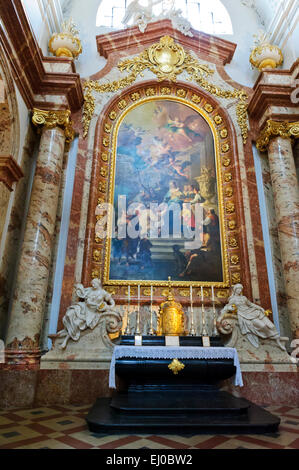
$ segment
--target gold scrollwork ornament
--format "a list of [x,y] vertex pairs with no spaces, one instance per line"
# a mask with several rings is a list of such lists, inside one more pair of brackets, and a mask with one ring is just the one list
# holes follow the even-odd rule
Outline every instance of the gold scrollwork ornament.
[[[220,98],[237,100],[236,113],[244,144],[246,143],[248,135],[248,121],[247,116],[248,100],[248,96],[244,89],[224,89],[209,82],[207,78],[216,73],[206,65],[200,63],[197,58],[185,51],[181,45],[174,42],[174,39],[168,36],[164,36],[159,41],[143,51],[138,55],[132,58],[126,59],[118,64],[118,69],[122,72],[127,72],[127,76],[113,82],[100,84],[99,82],[91,80],[85,82],[83,86],[85,92],[84,97],[85,103],[83,113],[84,138],[87,135],[90,123],[95,110],[95,99],[93,95],[94,91],[98,93],[115,92],[131,85],[141,76],[145,70],[149,70],[157,76],[158,81],[167,80],[176,82],[177,76],[184,72],[188,74],[189,78],[206,91],[211,94]],[[220,124],[222,120],[221,116],[216,116],[215,120],[216,124]],[[124,108],[120,106],[121,101],[118,105],[122,110]]]

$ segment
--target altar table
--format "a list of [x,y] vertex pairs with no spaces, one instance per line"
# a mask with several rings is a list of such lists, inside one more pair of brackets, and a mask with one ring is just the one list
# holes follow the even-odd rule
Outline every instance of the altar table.
[[116,388],[115,377],[115,363],[117,359],[128,357],[133,358],[166,359],[217,359],[233,359],[236,370],[234,385],[242,387],[243,385],[242,375],[237,351],[235,348],[219,347],[188,347],[166,346],[115,346],[113,353],[110,367],[109,382],[109,388]]

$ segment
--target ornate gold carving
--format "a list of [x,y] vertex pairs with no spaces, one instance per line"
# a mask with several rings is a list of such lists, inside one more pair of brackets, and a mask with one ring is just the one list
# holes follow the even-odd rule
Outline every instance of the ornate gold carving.
[[98,202],[97,200],[98,204],[99,205],[104,204],[104,202],[105,202],[103,198],[98,198]]
[[231,248],[235,248],[238,247],[238,242],[236,238],[232,237],[230,237],[228,241],[229,245]]
[[163,95],[167,95],[171,94],[171,89],[168,87],[162,87],[161,90],[161,94]]
[[131,94],[131,97],[132,101],[136,101],[140,99],[140,94],[139,92],[135,92]]
[[108,173],[106,168],[102,167],[101,167],[100,171],[100,175],[103,177],[107,177],[107,175]]
[[93,258],[96,262],[100,262],[101,260],[101,251],[97,250],[94,250],[93,254]]
[[115,111],[111,111],[109,115],[109,117],[111,120],[115,120],[117,116],[117,113]]
[[105,123],[104,128],[105,132],[110,133],[112,128],[110,124],[109,123]]
[[226,143],[224,144],[223,144],[221,148],[224,153],[227,153],[229,151],[230,147],[231,146],[227,143]]
[[226,187],[225,190],[225,196],[228,197],[232,197],[232,196],[234,192],[232,187],[230,186],[228,187]]
[[226,298],[227,296],[227,291],[223,290],[220,290],[216,292],[216,297],[219,298]]
[[193,102],[197,104],[198,104],[200,103],[202,98],[199,96],[195,94],[193,94],[191,100]]
[[217,115],[216,115],[214,119],[215,123],[218,125],[222,124],[223,120],[221,116]]
[[214,109],[208,102],[204,107],[205,110],[209,113],[211,113]]
[[265,126],[256,142],[256,146],[261,152],[265,152],[267,149],[271,139],[279,136],[283,138],[287,138],[290,139],[295,138],[295,139],[299,137],[299,121],[295,122],[281,122],[270,120],[268,120]]
[[231,159],[229,158],[223,158],[222,162],[225,167],[226,167],[230,166],[231,162]]
[[224,176],[224,180],[225,182],[229,182],[232,181],[232,175],[229,171],[228,173],[225,173]]
[[179,293],[182,297],[190,297],[190,290],[188,289],[184,289],[186,290],[180,290]]
[[105,152],[104,151],[101,155],[101,157],[102,161],[107,162],[108,160],[108,154]]
[[127,103],[124,99],[122,100],[118,103],[118,105],[119,109],[123,110],[127,105]]
[[147,97],[154,96],[156,95],[156,90],[153,88],[147,88],[145,92],[145,93]]
[[227,202],[226,205],[226,212],[229,213],[234,213],[235,211],[235,204],[232,202]]
[[[95,107],[95,99],[93,95],[93,91],[98,93],[115,92],[133,84],[140,75],[142,76],[143,71],[148,69],[156,75],[159,81],[168,80],[175,82],[179,74],[186,72],[190,78],[210,94],[221,98],[238,100],[236,110],[237,117],[244,143],[246,143],[248,132],[247,118],[248,96],[246,92],[242,89],[236,89],[226,90],[209,82],[206,78],[214,74],[214,71],[206,65],[202,64],[194,57],[189,53],[186,52],[182,46],[174,42],[173,38],[164,35],[159,42],[154,44],[135,57],[123,61],[118,64],[118,67],[121,72],[127,72],[128,76],[119,80],[102,84],[92,80],[84,82],[85,100],[83,115],[84,138],[87,135],[91,119],[93,115]],[[146,96],[154,96],[155,92],[154,88],[149,88],[146,92]],[[219,125],[222,121],[221,116],[216,116],[215,121]]]
[[107,189],[106,182],[107,181],[100,181],[98,187],[99,191],[103,193],[106,193],[106,187]]
[[233,284],[237,284],[241,282],[241,274],[238,272],[234,272],[236,273],[232,273],[232,282]]
[[93,270],[92,273],[92,279],[99,278],[100,278],[100,271],[98,270]]
[[182,89],[178,89],[176,93],[178,97],[185,98],[187,93],[186,90]]
[[235,265],[239,264],[239,256],[237,255],[232,255],[230,259],[231,260],[231,264]]
[[116,295],[117,292],[116,289],[108,286],[105,286],[105,290],[112,295]]
[[172,371],[174,375],[177,375],[179,371],[180,371],[185,368],[185,365],[177,359],[175,358],[168,366],[168,368]]
[[225,128],[220,131],[220,135],[222,138],[226,138],[228,136],[228,132],[226,128]]
[[60,127],[64,129],[66,140],[67,143],[71,142],[74,138],[75,133],[72,126],[72,122],[70,118],[71,112],[70,110],[63,110],[51,111],[41,110],[34,107],[33,112],[32,121],[34,125],[38,127],[41,126],[52,129],[56,127]]
[[105,137],[104,136],[102,143],[103,141],[103,145],[106,147],[110,146],[109,145],[109,138]]
[[237,225],[235,220],[233,219],[228,221],[228,226],[229,230],[233,230],[235,229]]
[[[143,288],[142,294],[145,296],[150,296],[151,294],[151,288],[145,288],[144,290]],[[153,289],[153,294],[155,290],[156,289]]]

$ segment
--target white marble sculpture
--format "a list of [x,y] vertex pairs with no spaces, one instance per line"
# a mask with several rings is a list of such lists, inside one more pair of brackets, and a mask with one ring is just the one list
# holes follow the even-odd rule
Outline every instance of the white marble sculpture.
[[133,24],[138,26],[139,30],[144,33],[147,27],[148,23],[165,19],[170,19],[174,28],[181,32],[183,34],[187,36],[193,37],[191,30],[191,23],[187,19],[182,16],[182,10],[175,10],[174,5],[175,1],[171,0],[163,3],[162,7],[163,9],[161,14],[157,16],[153,14],[153,7],[156,5],[161,3],[161,0],[148,0],[148,6],[144,6],[139,3],[139,0],[133,0],[128,6],[126,10],[125,15],[122,21],[123,24],[128,27],[133,18]]
[[63,319],[64,329],[58,332],[57,335],[65,338],[60,347],[61,349],[65,349],[70,338],[74,341],[79,341],[81,334],[81,332],[89,328],[94,329],[98,324],[103,315],[109,314],[113,313],[112,309],[116,305],[111,295],[102,288],[100,279],[93,279],[90,287],[85,288],[80,283],[75,285],[76,294],[82,300],[71,305],[67,310]]
[[[226,334],[232,333],[234,328],[233,321],[232,321],[236,312],[240,331],[255,348],[259,348],[259,338],[266,340],[274,340],[279,348],[284,351],[286,351],[285,345],[282,342],[279,334],[275,326],[266,315],[265,311],[262,307],[251,302],[246,296],[242,295],[243,291],[243,286],[240,284],[236,284],[232,289],[232,294],[227,305],[221,310],[221,314],[218,320],[218,328],[221,333]],[[287,338],[283,338],[284,341]]]

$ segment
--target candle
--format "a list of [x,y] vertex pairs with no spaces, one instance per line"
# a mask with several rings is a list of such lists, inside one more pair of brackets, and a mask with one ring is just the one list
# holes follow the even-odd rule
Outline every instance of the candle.
[[192,284],[190,287],[190,302],[192,305],[193,301],[192,288]]
[[128,303],[130,303],[130,284],[128,287]]
[[203,286],[201,286],[201,301],[203,302],[204,297],[203,296]]
[[151,303],[152,305],[153,297],[153,286],[151,286]]
[[214,302],[215,301],[214,292],[214,287],[212,284],[212,301]]
[[138,285],[138,304],[140,300],[140,285]]

